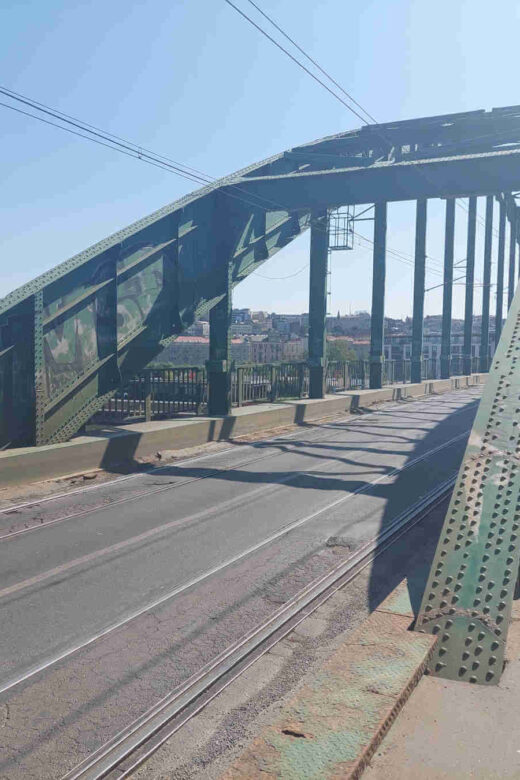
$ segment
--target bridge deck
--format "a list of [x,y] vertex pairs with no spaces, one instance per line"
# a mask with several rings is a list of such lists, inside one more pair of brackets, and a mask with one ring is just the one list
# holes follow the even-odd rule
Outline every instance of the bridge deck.
[[[469,389],[426,400],[390,406],[357,421],[347,420],[308,426],[287,437],[236,446],[224,453],[166,467],[163,471],[25,508],[14,514],[0,514],[3,535],[12,532],[14,520],[19,531],[1,540],[0,620],[3,628],[1,700],[9,714],[2,731],[4,750],[0,774],[13,778],[55,778],[63,774],[248,630],[270,616],[287,599],[371,539],[377,538],[405,509],[457,472],[476,410],[480,390]],[[375,608],[394,585],[392,567],[383,556],[375,560],[366,583],[353,597],[359,614]],[[408,552],[398,564],[406,567],[412,560]],[[426,526],[420,533],[426,539],[433,531]],[[421,593],[413,595],[416,609]]]

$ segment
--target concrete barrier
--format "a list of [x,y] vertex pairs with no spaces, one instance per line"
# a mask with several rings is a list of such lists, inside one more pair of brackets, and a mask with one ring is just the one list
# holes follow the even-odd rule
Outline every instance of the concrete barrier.
[[255,432],[293,425],[300,425],[342,413],[348,413],[368,408],[377,403],[420,397],[484,383],[487,374],[476,374],[445,380],[431,380],[415,384],[394,385],[375,390],[360,390],[329,395],[322,399],[306,399],[242,407],[225,417],[199,417],[131,424],[125,426],[101,428],[85,436],[79,436],[66,443],[15,449],[0,452],[0,486],[11,486],[41,481],[99,469],[116,470],[123,465],[130,466],[133,461],[154,457],[162,450],[178,450],[199,446],[211,441],[227,440]]

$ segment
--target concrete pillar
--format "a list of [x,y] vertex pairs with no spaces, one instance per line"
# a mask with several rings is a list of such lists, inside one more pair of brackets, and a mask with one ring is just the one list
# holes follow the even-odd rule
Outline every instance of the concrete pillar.
[[495,323],[495,349],[498,344],[502,329],[503,311],[504,274],[505,237],[506,217],[506,212],[504,200],[500,198],[499,203],[500,207],[499,216],[499,236],[498,243],[497,266],[496,304]]
[[323,398],[325,393],[326,337],[327,289],[328,256],[329,246],[328,217],[326,208],[311,211],[310,265],[309,316],[309,334],[308,341],[309,363],[309,398]]
[[515,288],[515,270],[516,248],[516,207],[513,202],[510,206],[510,217],[509,215],[510,226],[509,264],[508,289],[508,310],[510,307],[514,296]]
[[416,210],[415,258],[414,275],[414,290],[412,336],[411,375],[411,383],[421,383],[422,375],[423,324],[424,314],[425,275],[426,243],[427,200],[418,200]]
[[477,198],[474,196],[469,198],[468,230],[467,241],[465,296],[464,332],[463,355],[463,370],[464,374],[471,374],[472,368],[472,337],[473,315],[474,283],[475,249]]
[[226,263],[224,267],[224,285],[225,293],[223,298],[210,310],[209,321],[210,325],[209,344],[209,360],[207,364],[209,392],[208,397],[208,411],[210,415],[225,415],[229,414],[231,407],[230,368],[230,333],[232,305],[231,263]]
[[482,313],[481,335],[480,348],[480,371],[485,372],[489,370],[490,359],[489,352],[489,324],[490,302],[491,266],[492,242],[493,218],[493,206],[494,200],[492,195],[486,197],[485,232],[483,274],[483,290]]
[[441,378],[449,378],[451,375],[451,336],[453,281],[454,239],[455,223],[455,207],[456,201],[454,198],[446,199],[445,239],[444,256],[443,299],[442,324],[441,349]]
[[375,204],[372,295],[371,325],[370,364],[370,376],[369,387],[378,389],[382,387],[384,351],[384,312],[385,290],[386,260],[387,202]]

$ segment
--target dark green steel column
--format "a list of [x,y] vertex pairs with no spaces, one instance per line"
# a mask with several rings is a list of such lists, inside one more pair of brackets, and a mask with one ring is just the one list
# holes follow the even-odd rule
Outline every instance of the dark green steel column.
[[496,307],[495,320],[495,348],[496,350],[502,329],[503,317],[504,269],[505,243],[506,217],[506,213],[505,204],[502,197],[499,201],[499,232],[497,262]]
[[207,364],[209,389],[208,393],[208,411],[210,415],[228,415],[231,408],[230,381],[230,331],[232,308],[232,295],[231,272],[232,267],[229,262],[224,270],[226,292],[222,300],[210,310],[209,321],[210,325],[209,348],[209,360]]
[[489,323],[490,301],[491,265],[492,241],[493,217],[493,206],[494,200],[493,196],[487,196],[486,201],[485,230],[484,253],[483,284],[482,318],[481,327],[480,356],[480,371],[485,372],[489,370],[490,361],[489,350]]
[[514,296],[515,286],[515,267],[516,245],[516,208],[513,202],[510,206],[510,212],[509,216],[510,226],[509,264],[508,291],[508,309],[509,309]]
[[33,295],[34,307],[34,322],[33,349],[34,371],[34,443],[36,446],[45,444],[45,400],[46,402],[45,381],[44,343],[43,332],[43,291],[39,290]]
[[384,343],[384,313],[385,291],[386,261],[387,202],[375,203],[373,263],[371,326],[370,363],[370,379],[369,384],[370,388],[381,388],[383,377]]
[[453,276],[454,242],[455,220],[455,199],[446,199],[445,237],[444,260],[443,293],[442,330],[441,343],[441,378],[449,378],[451,375],[451,336],[452,314]]
[[424,315],[425,273],[427,204],[427,200],[418,200],[416,211],[415,257],[414,280],[414,289],[412,337],[411,372],[411,383],[420,383],[422,378],[423,321]]
[[311,217],[310,258],[309,324],[308,348],[309,354],[309,398],[323,398],[325,393],[326,334],[328,256],[329,246],[328,217],[326,209],[312,210]]
[[469,198],[468,230],[467,241],[466,273],[465,292],[464,340],[463,351],[463,370],[466,375],[471,374],[472,370],[472,339],[473,317],[474,283],[475,249],[477,198],[474,196]]

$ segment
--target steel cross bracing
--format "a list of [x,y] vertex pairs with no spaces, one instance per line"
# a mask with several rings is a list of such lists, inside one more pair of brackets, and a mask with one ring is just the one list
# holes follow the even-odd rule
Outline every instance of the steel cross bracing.
[[484,684],[498,684],[502,672],[506,640],[519,568],[520,542],[520,294],[517,289],[490,371],[445,521],[416,624],[416,630],[436,634],[438,638],[429,667],[430,672],[438,676]]
[[[312,224],[312,215],[347,205],[379,203],[377,214],[384,214],[386,201],[501,194],[509,223],[518,226],[515,200],[509,193],[520,189],[520,106],[368,126],[293,148],[207,186],[167,206],[66,261],[0,300],[0,447],[67,441],[103,404],[106,399],[197,318],[205,314],[227,297],[221,317],[213,317],[213,353],[225,354],[232,288]],[[320,293],[312,297],[321,310],[309,313],[315,327],[315,392],[322,392],[323,357],[322,349],[324,321]],[[229,361],[221,358],[211,363],[214,409],[227,410],[228,386],[225,375]],[[379,377],[380,331],[374,349],[374,382]],[[310,262],[320,290],[324,265]],[[384,288],[373,290],[380,310],[384,303]],[[384,264],[384,242],[379,242],[378,263]],[[380,222],[375,226],[381,236],[384,231]]]

